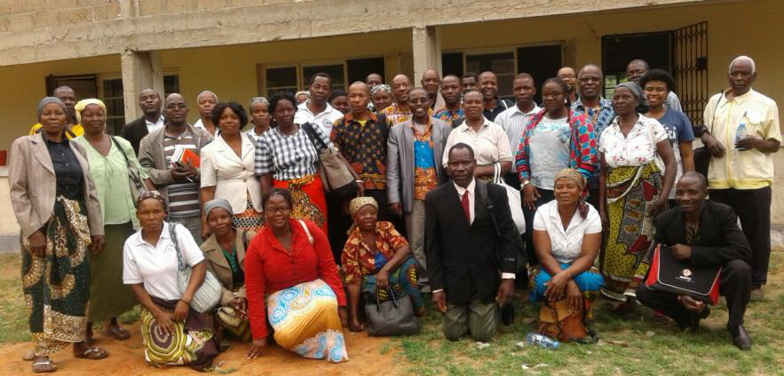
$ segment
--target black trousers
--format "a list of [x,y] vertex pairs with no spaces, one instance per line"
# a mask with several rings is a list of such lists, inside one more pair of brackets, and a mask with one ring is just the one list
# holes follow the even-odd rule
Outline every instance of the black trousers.
[[[534,216],[537,210],[529,210],[523,202],[523,212],[526,223],[525,246],[525,251],[527,252],[529,265],[537,265],[539,262],[536,256],[533,244],[533,228]],[[554,198],[554,191],[537,188],[538,192],[540,193],[540,197],[535,204],[536,208],[537,208],[553,200]]]
[[[735,334],[734,329],[743,324],[743,318],[750,298],[751,286],[751,267],[743,260],[733,260],[724,266],[721,273],[719,282],[720,294],[726,298],[729,315],[728,327]],[[639,301],[652,309],[660,311],[680,323],[685,324],[689,323],[691,318],[697,314],[686,309],[677,299],[677,295],[669,292],[655,291],[643,285],[636,290],[636,296]]]
[[740,219],[742,229],[750,245],[752,253],[751,265],[752,271],[752,288],[758,288],[766,284],[771,250],[770,231],[771,187],[757,189],[747,190],[725,189],[710,190],[710,199],[731,206]]

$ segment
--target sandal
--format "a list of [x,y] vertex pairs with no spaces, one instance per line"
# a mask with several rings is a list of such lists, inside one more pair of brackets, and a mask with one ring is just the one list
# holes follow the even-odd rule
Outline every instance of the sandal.
[[47,357],[42,359],[36,360],[32,363],[32,369],[34,373],[48,373],[53,372],[57,370],[57,368],[55,364],[52,360]]
[[127,340],[130,336],[130,332],[127,330],[117,325],[111,325],[106,328],[105,335],[109,336],[117,340]]
[[109,355],[107,351],[97,346],[93,346],[88,348],[79,354],[75,354],[76,358],[95,360],[105,359]]

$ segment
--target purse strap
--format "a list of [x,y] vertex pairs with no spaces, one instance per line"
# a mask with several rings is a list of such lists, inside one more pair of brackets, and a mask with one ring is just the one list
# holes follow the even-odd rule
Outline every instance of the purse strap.
[[304,122],[301,126],[304,131],[314,147],[316,149],[317,153],[321,150],[328,147],[320,137],[316,133],[311,122]]
[[115,136],[110,136],[110,138],[114,144],[119,150],[120,152],[123,156],[126,162],[127,167],[130,168],[131,166],[129,159],[124,149],[120,146],[119,142],[115,139]]
[[177,224],[175,223],[169,223],[169,230],[170,236],[174,245],[177,256],[178,266],[178,270],[182,271],[186,269],[184,260],[181,253],[177,236],[176,232],[176,228]]
[[305,232],[308,238],[309,243],[312,245],[314,245],[314,238],[311,233],[306,223],[301,219],[298,220],[298,221]]

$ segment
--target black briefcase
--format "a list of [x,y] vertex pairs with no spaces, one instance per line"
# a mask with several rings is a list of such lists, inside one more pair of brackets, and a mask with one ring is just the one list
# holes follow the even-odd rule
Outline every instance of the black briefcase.
[[659,244],[654,251],[650,268],[645,283],[647,287],[655,290],[664,291],[680,295],[688,295],[705,303],[714,305],[718,302],[719,294],[719,278],[721,271],[721,266],[696,268],[688,261],[677,260],[673,256],[670,247]]

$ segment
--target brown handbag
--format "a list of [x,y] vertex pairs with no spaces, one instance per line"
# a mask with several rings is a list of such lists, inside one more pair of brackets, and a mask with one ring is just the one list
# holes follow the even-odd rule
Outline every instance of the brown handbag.
[[584,339],[590,335],[584,324],[585,308],[583,307],[578,311],[574,310],[565,299],[554,302],[545,301],[540,308],[538,332],[549,337],[562,342],[575,341],[579,341]]

